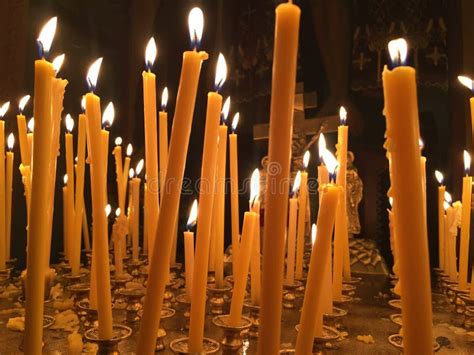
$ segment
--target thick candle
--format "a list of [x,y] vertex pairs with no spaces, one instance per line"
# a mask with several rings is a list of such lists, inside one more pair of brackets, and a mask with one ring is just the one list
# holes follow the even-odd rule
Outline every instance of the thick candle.
[[472,182],[472,178],[469,174],[471,162],[471,158],[468,152],[464,150],[464,160],[466,175],[463,179],[462,196],[462,208],[461,231],[459,265],[459,271],[458,286],[460,290],[464,290],[468,288],[468,262],[469,252],[470,230],[471,208]]

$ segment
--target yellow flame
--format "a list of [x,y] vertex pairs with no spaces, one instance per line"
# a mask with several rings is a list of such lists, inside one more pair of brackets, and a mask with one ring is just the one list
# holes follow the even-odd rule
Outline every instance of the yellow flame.
[[445,212],[450,206],[450,202],[449,204],[446,200],[445,202],[444,200],[443,205]]
[[346,123],[347,117],[347,112],[343,105],[342,107],[341,105],[339,112],[340,123],[343,125],[347,124]]
[[167,87],[166,86],[163,90],[161,100],[161,106],[163,110],[165,110],[167,106],[169,95]]
[[65,122],[66,130],[69,132],[67,133],[71,133],[74,127],[74,121],[70,114],[67,114],[65,118]]
[[325,151],[326,151],[326,141],[323,133],[321,133],[318,142],[318,151],[320,159],[322,159]]
[[196,198],[193,202],[188,219],[187,224],[188,228],[191,228],[196,222],[197,217],[198,213],[198,202]]
[[109,102],[105,109],[103,113],[102,120],[102,124],[105,126],[110,127],[112,124],[114,120],[115,113],[114,106],[112,102]]
[[65,56],[65,54],[62,54],[54,58],[53,63],[52,61],[53,68],[56,74],[58,74],[64,62]]
[[26,105],[29,101],[31,97],[30,95],[26,95],[20,99],[19,104],[19,109],[20,113],[23,112],[24,109]]
[[8,135],[7,142],[7,146],[10,151],[12,150],[14,145],[15,139],[14,135],[15,134],[11,133]]
[[110,215],[111,209],[111,205],[109,204],[107,204],[105,208],[105,212],[107,217]]
[[188,16],[188,23],[190,38],[192,43],[195,44],[199,43],[201,40],[203,31],[204,23],[203,13],[201,9],[197,7],[194,7],[190,12]]
[[446,191],[445,190],[444,197],[445,201],[449,203],[452,203],[452,197],[450,193]]
[[156,43],[153,37],[151,37],[146,47],[145,56],[145,61],[148,68],[151,68],[153,65],[157,55],[157,48]]
[[0,118],[3,118],[8,110],[10,105],[10,102],[8,101],[4,103],[0,108]]
[[224,102],[222,109],[222,116],[224,121],[226,121],[230,110],[230,104],[231,102],[230,95]]
[[68,176],[66,173],[63,177],[63,181],[64,185],[66,185],[68,181]]
[[465,150],[464,151],[463,157],[464,159],[464,167],[466,172],[469,172],[471,164],[471,157],[469,153]]
[[338,166],[338,163],[336,159],[332,153],[328,150],[326,149],[323,154],[323,159],[326,166],[330,174],[335,174],[336,170]]
[[440,171],[436,170],[435,171],[435,176],[439,184],[442,184],[444,181],[444,177],[442,173]]
[[316,240],[317,228],[317,226],[314,222],[312,225],[311,234],[311,238],[312,244],[313,246]]
[[81,99],[81,107],[82,111],[85,111],[85,96],[83,95]]
[[31,117],[31,118],[28,122],[27,126],[30,133],[34,132],[34,117]]
[[118,146],[122,144],[122,138],[120,137],[116,137],[115,141],[115,145]]
[[251,177],[251,181],[250,190],[251,188],[250,195],[250,201],[253,202],[257,200],[258,200],[260,193],[260,173],[258,168],[256,168],[253,172]]
[[87,75],[87,80],[88,84],[92,87],[89,89],[93,89],[96,87],[99,73],[103,59],[102,57],[99,58],[93,62],[89,68]]
[[55,34],[57,25],[57,17],[52,17],[43,27],[37,39],[37,41],[41,43],[42,48],[45,54],[49,53]]
[[129,178],[132,179],[134,175],[134,170],[135,169],[131,168],[129,170]]
[[292,191],[294,195],[299,190],[301,182],[301,173],[302,172],[298,171],[294,180]]
[[388,48],[389,52],[392,62],[394,62],[398,61],[401,63],[405,62],[405,61],[407,57],[408,50],[408,46],[406,40],[402,38],[398,38],[393,40],[388,43]]
[[140,174],[144,166],[144,159],[141,159],[137,164],[135,171],[137,177]]
[[303,159],[303,163],[305,170],[308,166],[310,157],[310,153],[311,152],[307,151],[304,154]]
[[232,122],[232,130],[235,131],[239,122],[240,116],[239,112],[237,112],[234,116]]
[[133,148],[132,144],[128,144],[127,147],[126,154],[129,158],[131,156],[133,152]]
[[466,76],[458,76],[458,81],[463,85],[472,91],[473,89],[474,91],[474,84],[472,79]]
[[219,53],[216,69],[215,82],[215,86],[216,90],[219,90],[223,85],[226,80],[227,74],[227,66],[225,58],[223,54]]
[[117,208],[115,212],[116,217],[119,217],[121,213],[121,209],[119,208]]

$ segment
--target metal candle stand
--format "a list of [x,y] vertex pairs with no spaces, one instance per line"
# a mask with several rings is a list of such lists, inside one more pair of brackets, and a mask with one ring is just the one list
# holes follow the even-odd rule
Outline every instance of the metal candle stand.
[[124,288],[118,291],[118,294],[126,299],[127,304],[126,311],[126,321],[130,323],[134,323],[140,320],[139,312],[144,308],[141,302],[142,297],[145,295],[145,290],[138,288],[132,288],[128,289]]
[[[313,345],[312,354],[326,354],[326,344],[336,340],[341,337],[341,333],[336,329],[328,326],[322,325],[322,336],[315,336],[313,341]],[[300,325],[299,324],[295,326],[296,331],[299,332]]]
[[178,304],[182,307],[183,315],[183,316],[185,320],[184,329],[189,329],[190,316],[190,312],[191,302],[187,294],[183,293],[176,296],[176,300]]
[[285,291],[283,295],[283,307],[287,309],[291,309],[295,308],[296,292],[297,289],[303,286],[303,283],[299,281],[295,280],[293,284],[289,284],[285,282],[283,286]]
[[118,347],[119,343],[124,340],[130,337],[132,333],[132,329],[128,326],[117,324],[113,324],[113,339],[100,339],[99,337],[98,328],[90,328],[84,332],[84,337],[87,341],[95,343],[98,345],[98,349],[97,354],[102,355],[119,355]]
[[189,352],[188,344],[189,338],[187,337],[184,337],[173,340],[170,344],[170,349],[176,354],[182,355],[189,354],[198,355],[211,354],[215,354],[219,352],[220,346],[219,342],[209,338],[203,338],[203,347],[202,351],[197,353],[195,352]]
[[213,324],[220,328],[224,331],[224,337],[221,342],[222,354],[238,354],[240,350],[243,346],[242,333],[250,328],[253,322],[247,317],[241,316],[241,320],[239,326],[232,326],[228,324],[229,319],[230,315],[220,315],[213,318]]
[[224,305],[226,302],[226,294],[232,290],[232,286],[228,284],[222,288],[218,288],[215,284],[208,284],[207,289],[210,295],[209,296],[210,310],[211,314],[216,315],[220,315],[224,313]]
[[251,323],[248,333],[251,338],[258,338],[259,326],[259,318],[260,306],[254,305],[252,304],[250,300],[246,300],[244,303],[244,307],[249,310],[249,314],[248,318],[250,319]]

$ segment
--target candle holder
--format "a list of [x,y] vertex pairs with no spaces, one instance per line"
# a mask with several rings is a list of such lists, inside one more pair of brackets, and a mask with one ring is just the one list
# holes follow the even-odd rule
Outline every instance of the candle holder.
[[[164,328],[160,327],[158,331],[157,336],[155,348],[155,351],[161,351],[165,350],[166,347],[164,342],[164,338],[165,338],[167,334]],[[163,320],[173,317],[175,314],[175,310],[171,308],[163,307],[161,310],[160,319]]]
[[227,282],[231,285],[233,286],[234,284],[234,277],[233,275],[229,275],[224,278],[226,282]]
[[98,327],[91,328],[84,332],[84,337],[87,341],[95,343],[98,345],[98,349],[97,354],[104,355],[119,355],[118,347],[119,343],[124,340],[130,337],[132,330],[131,328],[124,325],[114,324],[113,327],[113,335],[112,339],[100,339],[99,336]]
[[88,295],[90,291],[90,284],[88,283],[77,283],[66,287],[68,288],[67,289],[71,295],[73,297],[75,306],[77,307],[77,303],[85,299]]
[[98,318],[98,314],[97,310],[90,308],[90,305],[89,300],[85,299],[76,303],[76,306],[78,310],[78,315],[83,316],[84,316],[84,322],[83,324],[86,329],[92,328],[95,326],[95,322]]
[[64,274],[62,276],[62,284],[67,288],[68,286],[80,283],[81,279],[82,279],[86,276],[86,272],[82,272],[74,276],[72,273]]
[[11,267],[6,267],[5,269],[0,271],[0,276],[8,276],[6,277],[11,278],[11,274],[13,270],[13,267],[9,266]]
[[[43,329],[46,329],[50,327],[54,324],[55,320],[55,319],[53,316],[49,315],[43,315]],[[18,348],[20,352],[24,353],[24,333],[23,336],[21,339],[21,341]],[[43,345],[44,347],[44,342]]]
[[351,296],[355,293],[356,289],[356,286],[353,284],[344,284],[343,282],[342,287],[342,292],[350,296]]
[[142,260],[136,260],[132,259],[127,262],[127,266],[128,272],[133,278],[137,278],[139,275],[139,271],[140,267],[144,264],[144,261]]
[[172,305],[175,301],[174,287],[177,283],[177,279],[170,279],[166,284],[163,299],[163,306],[166,307],[171,307]]
[[283,295],[283,307],[287,309],[291,309],[295,308],[295,301],[297,297],[296,294],[296,290],[303,285],[303,283],[299,281],[295,280],[293,284],[288,284],[286,281],[283,285],[283,287],[285,291]]
[[304,296],[306,283],[307,281],[307,274],[305,274],[300,278],[298,278],[295,282],[297,281],[301,283],[301,285],[300,286],[296,288],[295,293],[296,297],[301,298],[305,297]]
[[[398,349],[403,349],[403,335],[399,334],[393,334],[388,337],[388,342],[393,346]],[[439,350],[440,348],[440,344],[435,341],[433,341],[433,352],[435,352]]]
[[208,276],[207,283],[210,284],[214,284],[215,282],[215,272],[213,271],[208,271]]
[[251,320],[247,317],[241,316],[241,320],[239,326],[232,326],[228,324],[229,319],[230,315],[220,315],[213,318],[213,324],[222,329],[224,333],[224,337],[221,342],[221,346],[223,354],[237,354],[242,347],[243,346],[242,333],[250,328],[252,324]]
[[0,275],[0,291],[4,291],[3,290],[10,282],[10,277],[7,275]]
[[183,315],[185,320],[184,329],[188,330],[189,329],[190,315],[190,311],[191,303],[190,299],[186,293],[183,293],[176,296],[176,300],[179,305],[181,305],[183,311]]
[[249,310],[249,318],[251,322],[251,325],[249,329],[248,333],[251,338],[258,338],[259,333],[259,318],[260,306],[256,305],[253,305],[249,299],[246,299],[244,303],[244,307]]
[[181,263],[174,263],[174,264],[170,266],[170,268],[171,272],[177,274],[175,275],[179,274],[179,273],[182,269],[183,264]]
[[328,326],[338,329],[342,327],[343,323],[342,322],[343,318],[348,314],[348,311],[344,309],[337,307],[333,306],[332,311],[332,313],[324,313],[323,316],[324,321],[326,322]]
[[128,289],[124,288],[118,291],[119,294],[125,298],[127,303],[126,312],[126,322],[134,323],[140,320],[139,311],[143,309],[143,306],[141,302],[142,297],[146,294],[144,289],[132,288]]
[[342,295],[340,299],[334,299],[333,302],[336,305],[342,305],[350,303],[353,301],[353,298],[350,296],[343,294]]
[[400,313],[396,313],[398,314],[391,314],[389,317],[392,322],[397,325],[401,327],[402,327],[402,314]]
[[118,294],[118,291],[125,288],[127,282],[129,282],[133,280],[133,277],[130,275],[126,274],[119,276],[118,278],[116,274],[115,276],[111,281],[112,290],[115,291],[115,294]]
[[203,350],[198,353],[193,352],[193,353],[189,352],[188,344],[189,338],[187,337],[184,337],[173,340],[169,345],[171,350],[176,354],[184,355],[187,354],[199,355],[210,354],[215,354],[219,352],[220,348],[220,343],[212,339],[204,337],[203,340]]
[[464,315],[463,326],[466,330],[470,330],[474,329],[474,306],[466,306],[466,307]]
[[357,284],[361,282],[362,280],[362,278],[351,275],[351,279],[343,278],[343,281],[342,279],[343,284]]
[[[341,337],[341,333],[337,329],[324,325],[322,327],[322,336],[316,336],[314,337],[312,353],[315,354],[326,354],[326,344],[336,340]],[[296,331],[299,332],[300,325],[299,324],[295,326]]]
[[13,259],[6,260],[6,267],[8,268],[15,269],[18,263],[18,259],[16,258],[11,258]]
[[207,289],[210,294],[209,298],[210,308],[210,313],[214,315],[219,315],[223,314],[224,310],[224,306],[228,298],[226,294],[233,289],[231,286],[227,284],[223,288],[218,288],[216,284],[208,284]]
[[284,355],[294,355],[296,352],[296,350],[292,348],[290,349],[281,349],[279,352],[279,354]]
[[457,289],[455,293],[454,308],[455,313],[460,314],[464,314],[465,310],[466,304],[474,305],[474,300],[470,300],[469,294],[469,290],[461,290]]

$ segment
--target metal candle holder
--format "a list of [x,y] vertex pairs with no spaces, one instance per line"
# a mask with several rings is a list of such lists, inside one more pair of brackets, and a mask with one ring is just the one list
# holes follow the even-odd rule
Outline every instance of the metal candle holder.
[[224,312],[223,308],[226,301],[226,294],[233,288],[228,284],[222,288],[218,288],[216,284],[208,284],[207,289],[210,295],[209,297],[210,309],[211,314],[216,315],[220,315]]
[[183,293],[176,296],[176,300],[178,304],[182,306],[183,310],[183,316],[185,320],[184,329],[189,329],[190,316],[190,312],[191,302],[187,294]]
[[219,315],[213,318],[213,324],[220,328],[224,331],[224,337],[221,342],[223,354],[238,354],[243,345],[242,333],[250,328],[253,322],[247,317],[241,316],[241,320],[239,326],[232,326],[228,324],[229,315]]
[[200,352],[189,352],[188,344],[189,338],[187,337],[183,337],[173,340],[170,344],[170,349],[176,354],[184,355],[187,354],[199,355],[210,354],[215,354],[219,352],[220,348],[220,343],[212,339],[204,337],[203,340],[203,350]]
[[[393,346],[398,349],[403,349],[403,335],[399,334],[393,334],[388,337],[388,342]],[[433,352],[435,352],[439,350],[440,348],[440,344],[435,341],[433,341]]]
[[84,332],[84,337],[87,341],[92,342],[98,344],[98,350],[97,354],[104,355],[116,355],[120,354],[118,350],[118,346],[120,342],[128,338],[132,333],[132,329],[128,326],[117,324],[113,324],[113,339],[100,339],[99,337],[98,328],[91,328]]
[[133,278],[137,278],[139,275],[139,271],[140,267],[144,264],[144,260],[136,260],[132,259],[128,261],[127,266],[128,272]]
[[251,325],[249,329],[248,333],[251,338],[258,338],[259,326],[259,318],[260,306],[256,305],[253,305],[250,300],[247,299],[244,303],[244,307],[249,310],[249,318],[251,322]]
[[[155,352],[157,351],[161,351],[165,350],[166,347],[164,342],[164,338],[165,338],[167,334],[165,330],[165,329],[160,327],[158,331],[155,348]],[[161,321],[172,317],[175,315],[175,310],[171,308],[164,307],[161,311],[160,317]]]
[[77,306],[79,314],[84,316],[85,319],[83,324],[85,328],[90,329],[88,328],[92,328],[95,326],[95,322],[98,318],[98,314],[97,310],[90,308],[90,305],[89,300],[82,300],[78,302],[77,301],[76,307]]
[[293,284],[289,284],[285,282],[283,286],[285,291],[286,291],[283,295],[283,307],[287,309],[291,309],[295,308],[295,301],[297,297],[296,294],[296,290],[302,286],[303,286],[303,283],[295,280]]
[[125,298],[127,303],[126,312],[126,321],[130,323],[134,323],[140,320],[139,311],[143,309],[143,306],[141,302],[142,297],[146,294],[144,289],[132,288],[129,289],[125,288],[119,290],[118,293]]
[[337,307],[333,306],[332,311],[331,313],[324,313],[323,316],[324,321],[326,322],[328,326],[338,329],[342,327],[342,321],[344,317],[348,314],[347,310]]
[[66,287],[68,288],[67,289],[72,297],[73,297],[75,305],[79,302],[85,299],[88,295],[90,291],[90,284],[88,283],[77,283]]
[[[314,337],[312,353],[315,354],[326,354],[326,344],[338,339],[342,334],[336,329],[328,326],[322,325],[322,336],[319,337],[317,336]],[[300,325],[299,324],[295,326],[296,331],[299,332]]]

